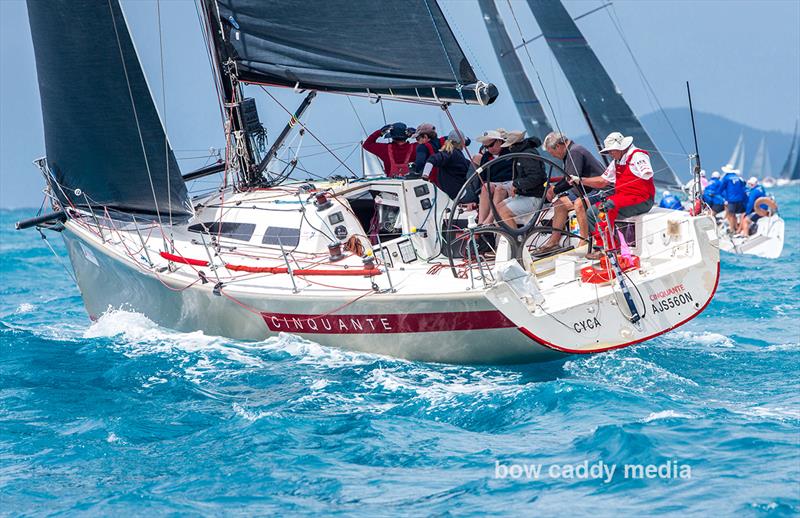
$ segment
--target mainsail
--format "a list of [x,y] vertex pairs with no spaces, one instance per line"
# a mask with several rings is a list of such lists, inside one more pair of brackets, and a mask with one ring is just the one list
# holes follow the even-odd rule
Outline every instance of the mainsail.
[[123,15],[118,0],[79,2],[68,0],[28,0],[27,6],[34,46],[44,125],[47,162],[55,181],[54,192],[64,204],[102,206],[133,212],[149,214],[170,212],[173,216],[184,217],[190,213],[187,190],[152,99]]
[[531,136],[537,136],[542,140],[552,129],[543,110],[541,103],[537,97],[531,84],[526,75],[497,9],[494,0],[478,0],[492,44],[510,93],[527,132]]
[[741,132],[730,158],[726,164],[727,168],[736,168],[741,155],[743,158],[743,151],[744,153],[743,144],[743,134]]
[[764,138],[762,138],[759,146],[750,168],[749,174],[758,178],[763,178],[770,177],[772,174],[770,161]]
[[226,40],[225,52],[236,64],[236,74],[240,81],[333,92],[370,94],[438,101],[489,104],[498,95],[495,86],[479,82],[435,0],[409,0],[402,2],[378,2],[370,0],[330,0],[323,2],[310,2],[306,0],[218,0],[215,4]]
[[779,178],[787,179],[791,178],[792,171],[792,167],[794,163],[795,154],[797,151],[798,127],[798,122],[796,122],[789,151],[785,162],[783,166],[779,175]]
[[582,109],[585,113],[590,125],[601,139],[611,132],[618,131],[626,135],[633,136],[635,145],[648,151],[655,174],[655,183],[660,186],[675,186],[681,183],[626,102],[569,14],[559,0],[528,0],[529,5],[549,46],[571,86]]

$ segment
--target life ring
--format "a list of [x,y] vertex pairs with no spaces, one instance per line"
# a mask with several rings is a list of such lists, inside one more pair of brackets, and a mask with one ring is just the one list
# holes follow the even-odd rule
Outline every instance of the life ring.
[[[756,214],[760,217],[768,217],[777,212],[777,205],[773,198],[766,197],[761,197],[755,200],[754,206],[754,210]],[[763,206],[767,206],[766,210]]]

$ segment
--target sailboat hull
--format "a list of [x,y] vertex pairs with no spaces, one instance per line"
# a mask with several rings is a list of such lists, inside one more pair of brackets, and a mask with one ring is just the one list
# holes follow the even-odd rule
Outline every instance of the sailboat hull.
[[[575,291],[558,287],[544,293],[553,309],[547,311],[519,295],[508,282],[497,282],[490,288],[448,293],[371,293],[355,298],[347,293],[314,298],[287,290],[269,293],[242,288],[215,290],[213,280],[189,284],[171,279],[168,272],[145,267],[121,255],[79,226],[69,222],[63,234],[88,314],[94,319],[113,308],[142,313],[156,323],[180,331],[198,331],[239,340],[261,340],[287,332],[328,346],[419,361],[465,364],[506,364],[551,361],[569,354],[602,352],[641,342],[680,326],[701,312],[711,300],[719,279],[718,251],[706,240],[696,239],[697,246],[670,245],[673,255],[629,274],[628,288],[638,293],[635,305],[643,320],[633,324],[617,289],[609,284],[585,291],[599,294],[591,301],[576,300]],[[693,218],[692,233],[707,235],[715,232],[709,218]]]

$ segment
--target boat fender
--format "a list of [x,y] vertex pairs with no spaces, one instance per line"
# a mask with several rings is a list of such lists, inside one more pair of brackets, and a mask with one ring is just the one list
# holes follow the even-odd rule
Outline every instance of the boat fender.
[[754,206],[754,210],[757,215],[761,217],[768,217],[777,212],[777,205],[775,201],[771,198],[767,197],[761,197],[755,200]]

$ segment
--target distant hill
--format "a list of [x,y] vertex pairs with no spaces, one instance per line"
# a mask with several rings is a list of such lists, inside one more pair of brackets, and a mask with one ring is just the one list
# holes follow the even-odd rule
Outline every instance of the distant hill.
[[[774,131],[765,131],[750,127],[714,114],[695,111],[695,118],[698,134],[698,141],[703,168],[709,172],[720,169],[729,159],[740,133],[744,135],[746,175],[762,138],[765,137],[773,175],[778,175],[787,157],[792,138],[791,134]],[[641,117],[642,123],[666,159],[681,178],[689,180],[687,153],[692,153],[694,149],[689,111],[684,108],[672,108],[664,110],[687,152],[684,152],[666,121],[663,114],[659,112],[650,113]],[[584,146],[593,146],[593,142],[587,134],[575,139]]]

